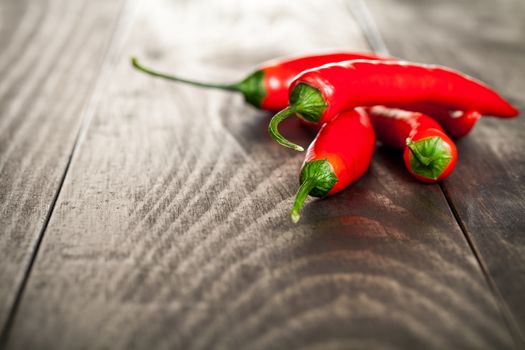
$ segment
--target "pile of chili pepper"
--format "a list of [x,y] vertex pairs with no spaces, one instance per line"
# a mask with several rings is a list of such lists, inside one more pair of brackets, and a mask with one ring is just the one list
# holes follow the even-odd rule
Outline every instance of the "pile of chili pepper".
[[155,71],[141,65],[136,59],[132,57],[132,65],[139,70],[154,76],[198,86],[240,92],[248,103],[257,108],[273,112],[279,111],[271,120],[268,130],[271,137],[280,144],[297,151],[303,151],[302,147],[291,142],[279,133],[278,126],[281,121],[293,115],[297,116],[305,124],[319,128],[317,135],[308,148],[299,176],[300,183],[291,212],[292,222],[298,222],[304,201],[308,196],[323,197],[338,193],[361,177],[367,170],[371,162],[377,139],[383,144],[400,150],[407,170],[417,180],[433,183],[443,180],[451,174],[457,162],[458,154],[453,140],[467,135],[482,115],[504,118],[516,117],[519,111],[492,89],[480,81],[454,70],[441,66],[412,63],[371,53],[337,52],[275,60],[265,63],[241,81],[228,84],[215,84],[198,82]]

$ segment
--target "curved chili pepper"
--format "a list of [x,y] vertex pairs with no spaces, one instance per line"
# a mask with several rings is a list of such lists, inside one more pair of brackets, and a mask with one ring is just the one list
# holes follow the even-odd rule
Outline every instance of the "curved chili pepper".
[[278,131],[278,123],[293,114],[311,123],[320,124],[328,122],[340,112],[359,106],[406,104],[421,102],[436,104],[454,110],[476,110],[483,114],[504,117],[515,117],[518,111],[494,91],[484,84],[458,72],[444,67],[404,62],[388,61],[355,60],[329,64],[303,72],[292,82],[289,92],[289,106],[274,116],[269,125],[269,132],[273,139],[282,145],[302,152],[301,147],[285,139]]
[[375,134],[369,117],[363,109],[359,108],[342,113],[321,128],[316,137],[309,147],[302,168],[300,176],[300,185],[291,212],[292,222],[298,222],[300,215],[300,211],[307,196],[323,197],[332,195],[342,190],[362,176],[369,167],[375,147]]
[[377,134],[377,138],[384,144],[404,151],[403,158],[408,171],[418,180],[426,182],[438,182],[449,176],[455,167],[457,160],[457,150],[455,144],[445,133],[440,125],[433,118],[421,113],[389,108],[382,106],[375,106],[367,109],[371,120]]
[[393,59],[385,57],[379,56],[372,53],[348,52],[334,52],[329,53],[273,60],[263,64],[256,70],[240,82],[232,83],[220,84],[198,82],[159,72],[152,70],[141,65],[135,57],[131,59],[132,65],[137,69],[145,73],[170,80],[199,86],[239,92],[243,94],[246,101],[257,108],[272,111],[277,111],[284,108],[288,105],[288,89],[294,78],[303,71],[329,63],[358,59],[379,60]]

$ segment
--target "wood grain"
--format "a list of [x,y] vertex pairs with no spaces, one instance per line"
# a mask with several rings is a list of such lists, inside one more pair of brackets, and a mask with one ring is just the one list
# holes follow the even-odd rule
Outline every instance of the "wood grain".
[[20,1],[0,1],[0,252],[0,329],[3,328],[22,282],[56,194],[60,186],[87,102],[89,98],[120,10],[120,1]]
[[[524,301],[525,281],[525,120],[522,114],[517,120],[503,120],[488,118],[481,120],[472,134],[458,143],[460,160],[453,176],[444,183],[444,190],[450,199],[491,283],[503,301],[503,308],[510,322],[518,328],[517,333],[521,346],[525,347],[525,307]],[[489,1],[443,1],[436,3],[429,1],[391,1],[373,0],[373,12],[392,53],[411,59],[448,65],[471,74],[489,83],[511,100],[521,111],[525,111],[525,62],[523,58],[525,51],[525,3],[519,0]],[[417,32],[409,27],[417,27]]]
[[[326,48],[367,49],[362,36],[348,10],[347,2],[313,0],[299,2],[263,1],[156,1],[143,7],[138,16],[81,147],[74,158],[36,260],[9,338],[8,349],[48,348],[59,349],[269,349],[336,349],[359,348],[398,349],[512,349],[512,340],[481,271],[438,186],[419,185],[406,175],[398,154],[385,149],[378,150],[374,164],[364,178],[338,196],[323,201],[308,201],[299,225],[290,224],[289,210],[297,183],[297,173],[303,156],[272,143],[265,132],[269,115],[248,108],[238,96],[159,81],[130,70],[129,55],[138,55],[147,63],[195,78],[214,80],[242,78],[256,63],[277,56]],[[294,121],[287,121],[284,132],[304,144],[314,135]]]

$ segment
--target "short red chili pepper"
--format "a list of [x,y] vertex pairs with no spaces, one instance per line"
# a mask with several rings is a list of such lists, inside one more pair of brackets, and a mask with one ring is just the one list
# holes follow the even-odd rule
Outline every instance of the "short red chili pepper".
[[375,106],[367,109],[373,125],[376,131],[378,140],[384,144],[404,151],[403,155],[405,164],[408,170],[416,179],[426,182],[438,182],[449,176],[455,167],[457,160],[457,150],[455,144],[445,133],[440,125],[433,118],[421,113],[389,108],[382,106]]
[[292,222],[298,222],[300,215],[300,211],[307,196],[324,197],[338,193],[363,175],[369,167],[375,147],[375,133],[368,115],[363,109],[359,108],[344,112],[330,122],[324,125],[319,131],[316,137],[309,147],[302,168],[300,176],[300,184],[291,213]]
[[132,65],[139,70],[148,74],[158,77],[199,86],[239,92],[243,94],[246,101],[257,108],[272,111],[277,111],[284,108],[288,105],[288,89],[295,77],[303,71],[329,63],[358,59],[379,60],[393,59],[385,57],[379,56],[372,53],[348,52],[334,52],[329,53],[297,57],[273,60],[263,64],[256,70],[240,82],[225,84],[218,84],[198,82],[159,72],[152,70],[141,65],[135,57],[131,59]]
[[436,104],[454,110],[476,110],[483,114],[504,117],[513,117],[517,115],[517,110],[494,91],[484,84],[458,72],[439,66],[390,61],[355,60],[329,64],[303,72],[292,82],[289,92],[289,106],[274,116],[269,126],[269,134],[281,145],[297,150],[302,151],[301,147],[285,139],[278,131],[278,124],[284,119],[294,114],[310,123],[321,124],[328,122],[340,112],[360,106],[407,104],[422,102]]
[[397,108],[422,113],[427,115],[438,121],[447,134],[455,138],[460,138],[467,135],[472,130],[474,126],[481,117],[481,113],[475,110],[465,111],[458,110],[454,111],[449,110],[440,106],[424,103],[415,103],[413,104],[405,105],[387,106],[390,107]]

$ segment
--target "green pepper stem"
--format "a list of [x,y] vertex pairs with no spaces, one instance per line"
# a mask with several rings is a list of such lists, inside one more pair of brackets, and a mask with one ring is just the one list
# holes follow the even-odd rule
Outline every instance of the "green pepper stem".
[[425,166],[429,166],[433,159],[422,155],[414,146],[414,141],[407,137],[406,144],[412,154],[419,162]]
[[152,76],[159,77],[165,79],[184,83],[196,86],[210,88],[214,88],[223,90],[234,91],[240,91],[239,85],[240,83],[223,84],[217,83],[208,83],[195,81],[182,78],[172,75],[156,71],[141,65],[136,57],[132,57],[131,62],[132,66],[138,70],[143,72]]
[[272,118],[269,124],[268,130],[271,137],[277,142],[283,146],[287,147],[300,152],[304,151],[304,148],[300,146],[289,141],[281,135],[278,129],[279,124],[285,119],[289,117],[295,113],[295,106],[289,106],[278,113]]
[[300,212],[307,197],[312,190],[312,189],[316,187],[316,181],[313,179],[306,179],[300,186],[296,195],[294,203],[291,212],[291,218],[293,223],[297,223],[300,218]]

